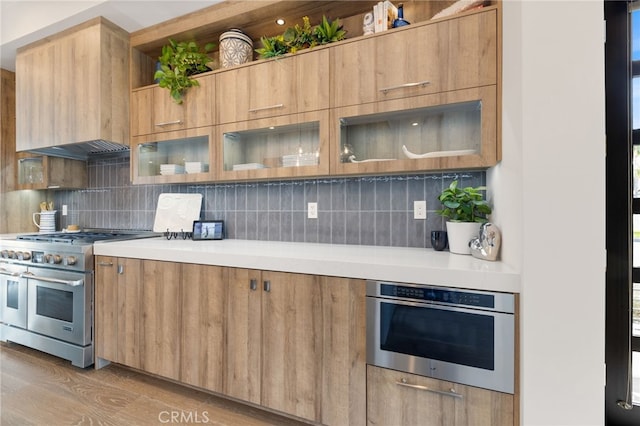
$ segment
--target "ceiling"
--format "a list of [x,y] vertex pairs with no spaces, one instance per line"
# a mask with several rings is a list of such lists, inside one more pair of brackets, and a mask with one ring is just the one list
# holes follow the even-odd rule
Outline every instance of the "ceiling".
[[18,48],[95,17],[102,16],[118,25],[127,31],[132,32],[218,3],[223,0],[196,1],[187,0],[14,0],[0,0],[0,67],[15,72],[15,55]]

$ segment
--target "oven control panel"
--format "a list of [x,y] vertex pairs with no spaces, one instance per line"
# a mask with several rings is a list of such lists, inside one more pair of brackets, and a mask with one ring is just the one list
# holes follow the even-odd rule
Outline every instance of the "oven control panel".
[[[11,263],[24,265],[27,266],[36,264],[43,267],[48,267],[73,271],[85,271],[85,266],[86,258],[91,259],[91,253],[75,252],[66,252],[59,249],[41,250],[33,250],[17,248],[12,250],[8,248],[0,250],[0,259],[6,260]],[[92,265],[89,265],[89,269],[92,269]]]
[[405,286],[393,284],[382,284],[380,290],[381,295],[385,296],[422,301],[436,302],[441,303],[476,307],[491,308],[495,307],[494,299],[493,295],[446,289],[438,289],[430,287],[423,287]]

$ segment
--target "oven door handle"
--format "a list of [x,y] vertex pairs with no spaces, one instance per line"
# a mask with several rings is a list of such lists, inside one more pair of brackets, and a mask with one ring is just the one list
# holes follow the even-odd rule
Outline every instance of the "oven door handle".
[[19,275],[24,278],[33,279],[49,283],[61,284],[73,287],[84,286],[84,279],[74,280],[66,280],[47,277],[43,277],[37,276],[31,272],[27,272]]
[[18,272],[11,272],[4,268],[0,268],[0,274],[2,275],[6,275],[15,277],[19,277],[21,274]]

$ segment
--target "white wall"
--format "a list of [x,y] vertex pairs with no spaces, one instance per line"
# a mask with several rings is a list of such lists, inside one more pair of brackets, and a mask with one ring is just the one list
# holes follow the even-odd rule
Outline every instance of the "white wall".
[[522,271],[521,312],[521,419],[523,425],[599,425],[604,423],[605,179],[604,102],[604,21],[603,2],[599,0],[561,1],[506,0],[504,4],[503,27],[504,90],[503,95],[503,162],[489,173],[489,183],[496,212],[492,220],[501,226],[504,236],[502,259]]

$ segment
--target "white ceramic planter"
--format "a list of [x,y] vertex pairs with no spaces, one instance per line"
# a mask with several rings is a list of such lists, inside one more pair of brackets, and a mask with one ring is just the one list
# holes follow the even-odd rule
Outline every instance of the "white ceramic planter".
[[481,224],[472,222],[446,222],[449,246],[450,253],[470,255],[471,253],[469,245],[470,241],[478,236]]

